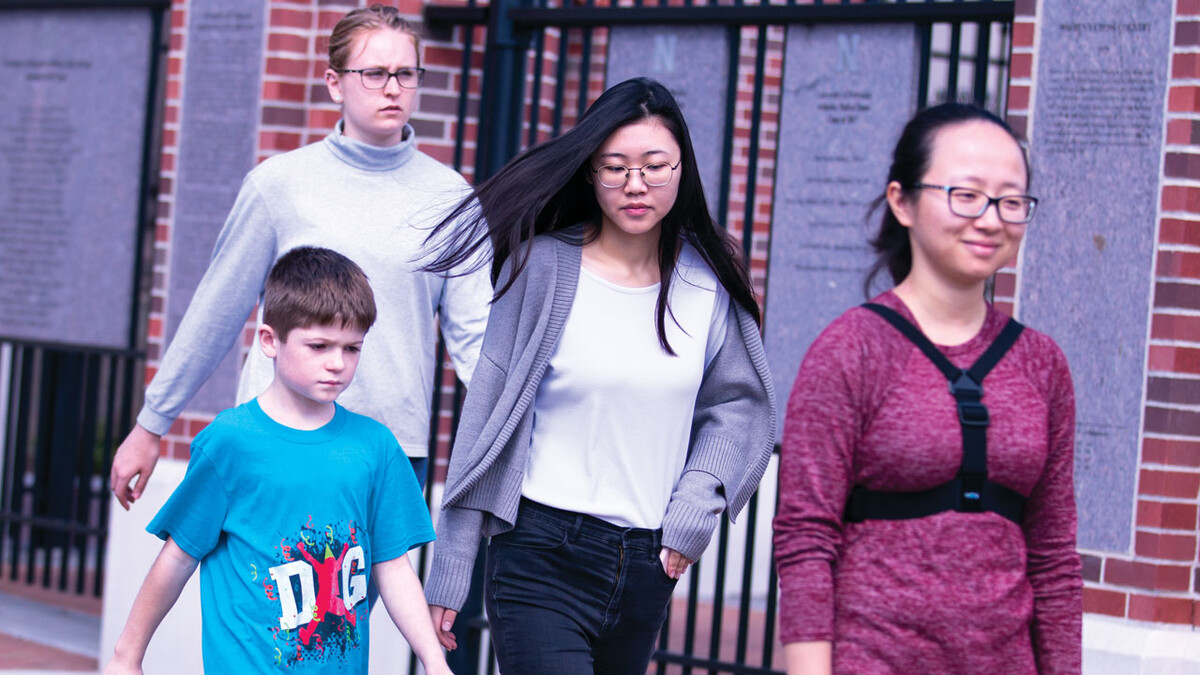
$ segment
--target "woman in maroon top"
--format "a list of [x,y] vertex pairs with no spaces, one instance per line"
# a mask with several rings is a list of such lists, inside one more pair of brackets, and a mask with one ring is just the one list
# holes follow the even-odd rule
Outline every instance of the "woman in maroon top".
[[[989,421],[973,455],[945,374],[918,345],[877,312],[859,306],[843,314],[820,335],[806,354],[787,406],[780,474],[781,503],[775,522],[776,561],[781,585],[781,634],[790,673],[1006,673],[1079,673],[1081,668],[1081,578],[1073,487],[1074,397],[1066,359],[1050,337],[1026,328],[981,382]],[[896,148],[886,188],[882,224],[873,244],[879,257],[867,281],[886,268],[896,286],[872,300],[915,326],[955,368],[969,369],[1006,330],[1008,318],[985,301],[985,282],[1016,255],[1037,201],[1027,195],[1030,167],[1012,130],[996,116],[973,106],[947,104],[922,111],[908,124]],[[969,472],[964,457],[986,458],[986,481]],[[920,493],[945,488],[956,501],[949,508]],[[882,499],[870,508],[846,508],[853,490],[856,499]],[[967,407],[967,422],[981,417]]]

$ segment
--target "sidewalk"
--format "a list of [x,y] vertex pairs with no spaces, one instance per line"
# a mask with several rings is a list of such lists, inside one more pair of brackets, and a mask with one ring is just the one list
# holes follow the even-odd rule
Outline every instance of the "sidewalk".
[[100,600],[96,598],[69,596],[37,587],[32,588],[6,581],[0,582],[0,670],[40,670],[97,672],[98,668],[98,653],[100,638]]

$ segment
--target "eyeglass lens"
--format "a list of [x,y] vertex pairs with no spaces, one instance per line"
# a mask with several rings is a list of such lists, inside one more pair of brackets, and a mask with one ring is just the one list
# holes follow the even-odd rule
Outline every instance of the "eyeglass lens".
[[996,198],[991,198],[981,192],[968,188],[952,188],[947,191],[951,211],[957,215],[969,218],[978,218],[983,216],[992,203],[996,204],[998,215],[1002,221],[1014,224],[1026,224],[1032,219],[1035,202],[1032,198],[1021,195],[1015,195]]
[[371,89],[381,89],[385,87],[393,75],[402,88],[414,88],[419,86],[423,80],[424,70],[417,68],[403,68],[393,73],[381,68],[361,69],[360,74],[364,87]]
[[627,167],[620,165],[605,165],[596,170],[599,180],[604,187],[617,188],[625,185],[631,172],[638,171],[646,185],[653,187],[660,187],[670,182],[674,169],[668,162],[643,165],[642,167]]

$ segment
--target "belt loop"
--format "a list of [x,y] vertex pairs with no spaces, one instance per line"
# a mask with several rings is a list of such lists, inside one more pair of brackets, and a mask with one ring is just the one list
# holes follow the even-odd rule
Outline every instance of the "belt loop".
[[662,545],[662,528],[653,530],[652,543],[653,553],[657,555]]
[[577,539],[582,527],[584,520],[584,516],[581,514],[574,514],[574,521],[571,526],[569,534],[569,539],[573,542]]

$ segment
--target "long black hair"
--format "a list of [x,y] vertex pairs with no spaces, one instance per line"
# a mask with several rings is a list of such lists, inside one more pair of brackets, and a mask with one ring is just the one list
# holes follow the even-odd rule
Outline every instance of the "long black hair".
[[664,86],[649,78],[633,78],[609,88],[593,103],[571,131],[523,152],[478,186],[435,227],[426,242],[443,248],[424,269],[445,274],[476,262],[483,246],[490,240],[493,251],[491,272],[494,285],[505,262],[512,257],[512,271],[506,284],[496,289],[494,300],[504,295],[527,264],[532,238],[539,234],[561,231],[581,223],[598,224],[601,214],[592,183],[587,180],[591,156],[618,128],[647,119],[657,119],[671,132],[681,149],[678,196],[672,208],[661,221],[658,249],[660,284],[656,309],[656,326],[660,344],[667,353],[675,354],[668,343],[665,330],[670,283],[683,241],[694,246],[731,297],[761,323],[759,311],[746,267],[730,237],[717,225],[707,207],[688,129],[676,100]]
[[[906,198],[911,198],[916,190],[914,184],[921,182],[931,163],[934,139],[939,131],[948,126],[974,121],[990,122],[1004,129],[1020,147],[1025,164],[1027,185],[1031,178],[1030,166],[1023,141],[1004,120],[987,110],[974,105],[952,102],[938,105],[918,112],[906,125],[895,147],[886,185],[894,181],[899,183]],[[912,249],[908,229],[898,221],[887,203],[885,192],[872,202],[868,216],[882,207],[882,217],[876,236],[869,241],[876,253],[876,259],[865,277],[863,288],[864,294],[869,297],[874,281],[885,268],[896,286],[908,276],[912,266]]]

